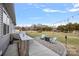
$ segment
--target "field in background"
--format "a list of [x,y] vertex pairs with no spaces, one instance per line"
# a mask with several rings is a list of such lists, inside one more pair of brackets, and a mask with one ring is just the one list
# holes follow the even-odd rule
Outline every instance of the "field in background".
[[57,37],[57,40],[61,42],[65,45],[67,45],[64,43],[66,43],[65,39],[65,35],[67,35],[68,36],[67,43],[68,55],[75,55],[73,56],[79,55],[79,45],[78,47],[79,43],[79,36],[75,34],[71,33],[56,32],[46,31],[40,32],[42,33],[35,31],[26,31],[28,35],[29,35],[32,37],[42,36],[40,35],[45,34],[48,36],[54,38],[52,37]]

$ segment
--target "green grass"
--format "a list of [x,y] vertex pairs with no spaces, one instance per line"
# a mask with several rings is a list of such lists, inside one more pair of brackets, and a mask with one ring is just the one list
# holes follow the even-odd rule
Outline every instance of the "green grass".
[[79,37],[76,35],[72,33],[68,33],[56,32],[45,31],[41,33],[40,33],[36,31],[27,31],[27,34],[31,36],[31,37],[42,36],[40,35],[45,34],[49,36],[50,37],[57,37],[57,38],[60,42],[65,43],[66,42],[65,39],[65,35],[69,36],[68,37],[67,41],[69,45],[70,44],[75,45],[79,45]]
[[68,52],[69,50],[68,55],[75,55],[73,56],[79,55],[79,45],[78,47],[79,43],[79,36],[75,34],[71,33],[66,33],[60,32],[56,32],[44,31],[41,33],[40,33],[36,31],[27,31],[27,34],[31,36],[31,37],[35,37],[40,36],[43,34],[45,34],[52,38],[53,37],[57,37],[57,40],[65,44],[66,43],[65,39],[65,35],[67,35],[68,39],[67,38],[67,42]]

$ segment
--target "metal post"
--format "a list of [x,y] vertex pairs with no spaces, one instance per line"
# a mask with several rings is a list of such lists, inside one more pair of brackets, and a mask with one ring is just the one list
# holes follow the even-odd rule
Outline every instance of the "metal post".
[[67,35],[65,35],[65,37],[66,47],[67,49]]

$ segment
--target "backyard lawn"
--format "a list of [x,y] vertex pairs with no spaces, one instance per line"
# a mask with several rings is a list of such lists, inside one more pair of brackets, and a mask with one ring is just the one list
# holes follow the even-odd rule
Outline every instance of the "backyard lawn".
[[42,33],[35,31],[26,31],[28,35],[29,35],[32,37],[42,36],[40,35],[45,34],[50,37],[53,38],[53,37],[57,37],[57,40],[61,42],[65,45],[67,45],[64,43],[66,43],[65,39],[65,35],[67,35],[68,39],[67,38],[67,43],[68,55],[75,55],[73,56],[78,55],[79,55],[79,45],[78,47],[79,43],[79,36],[75,34],[71,33],[56,32],[46,31],[40,32]]

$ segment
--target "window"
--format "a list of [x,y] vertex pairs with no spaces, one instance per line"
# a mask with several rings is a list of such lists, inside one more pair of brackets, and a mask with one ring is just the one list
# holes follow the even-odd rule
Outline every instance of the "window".
[[3,23],[3,34],[6,35],[6,25],[7,24]]
[[9,34],[9,25],[6,25],[4,22],[3,24],[3,33],[5,36],[8,32]]
[[5,35],[9,33],[9,19],[8,15],[4,10],[3,15],[3,35]]
[[9,25],[6,25],[6,33],[9,33]]

